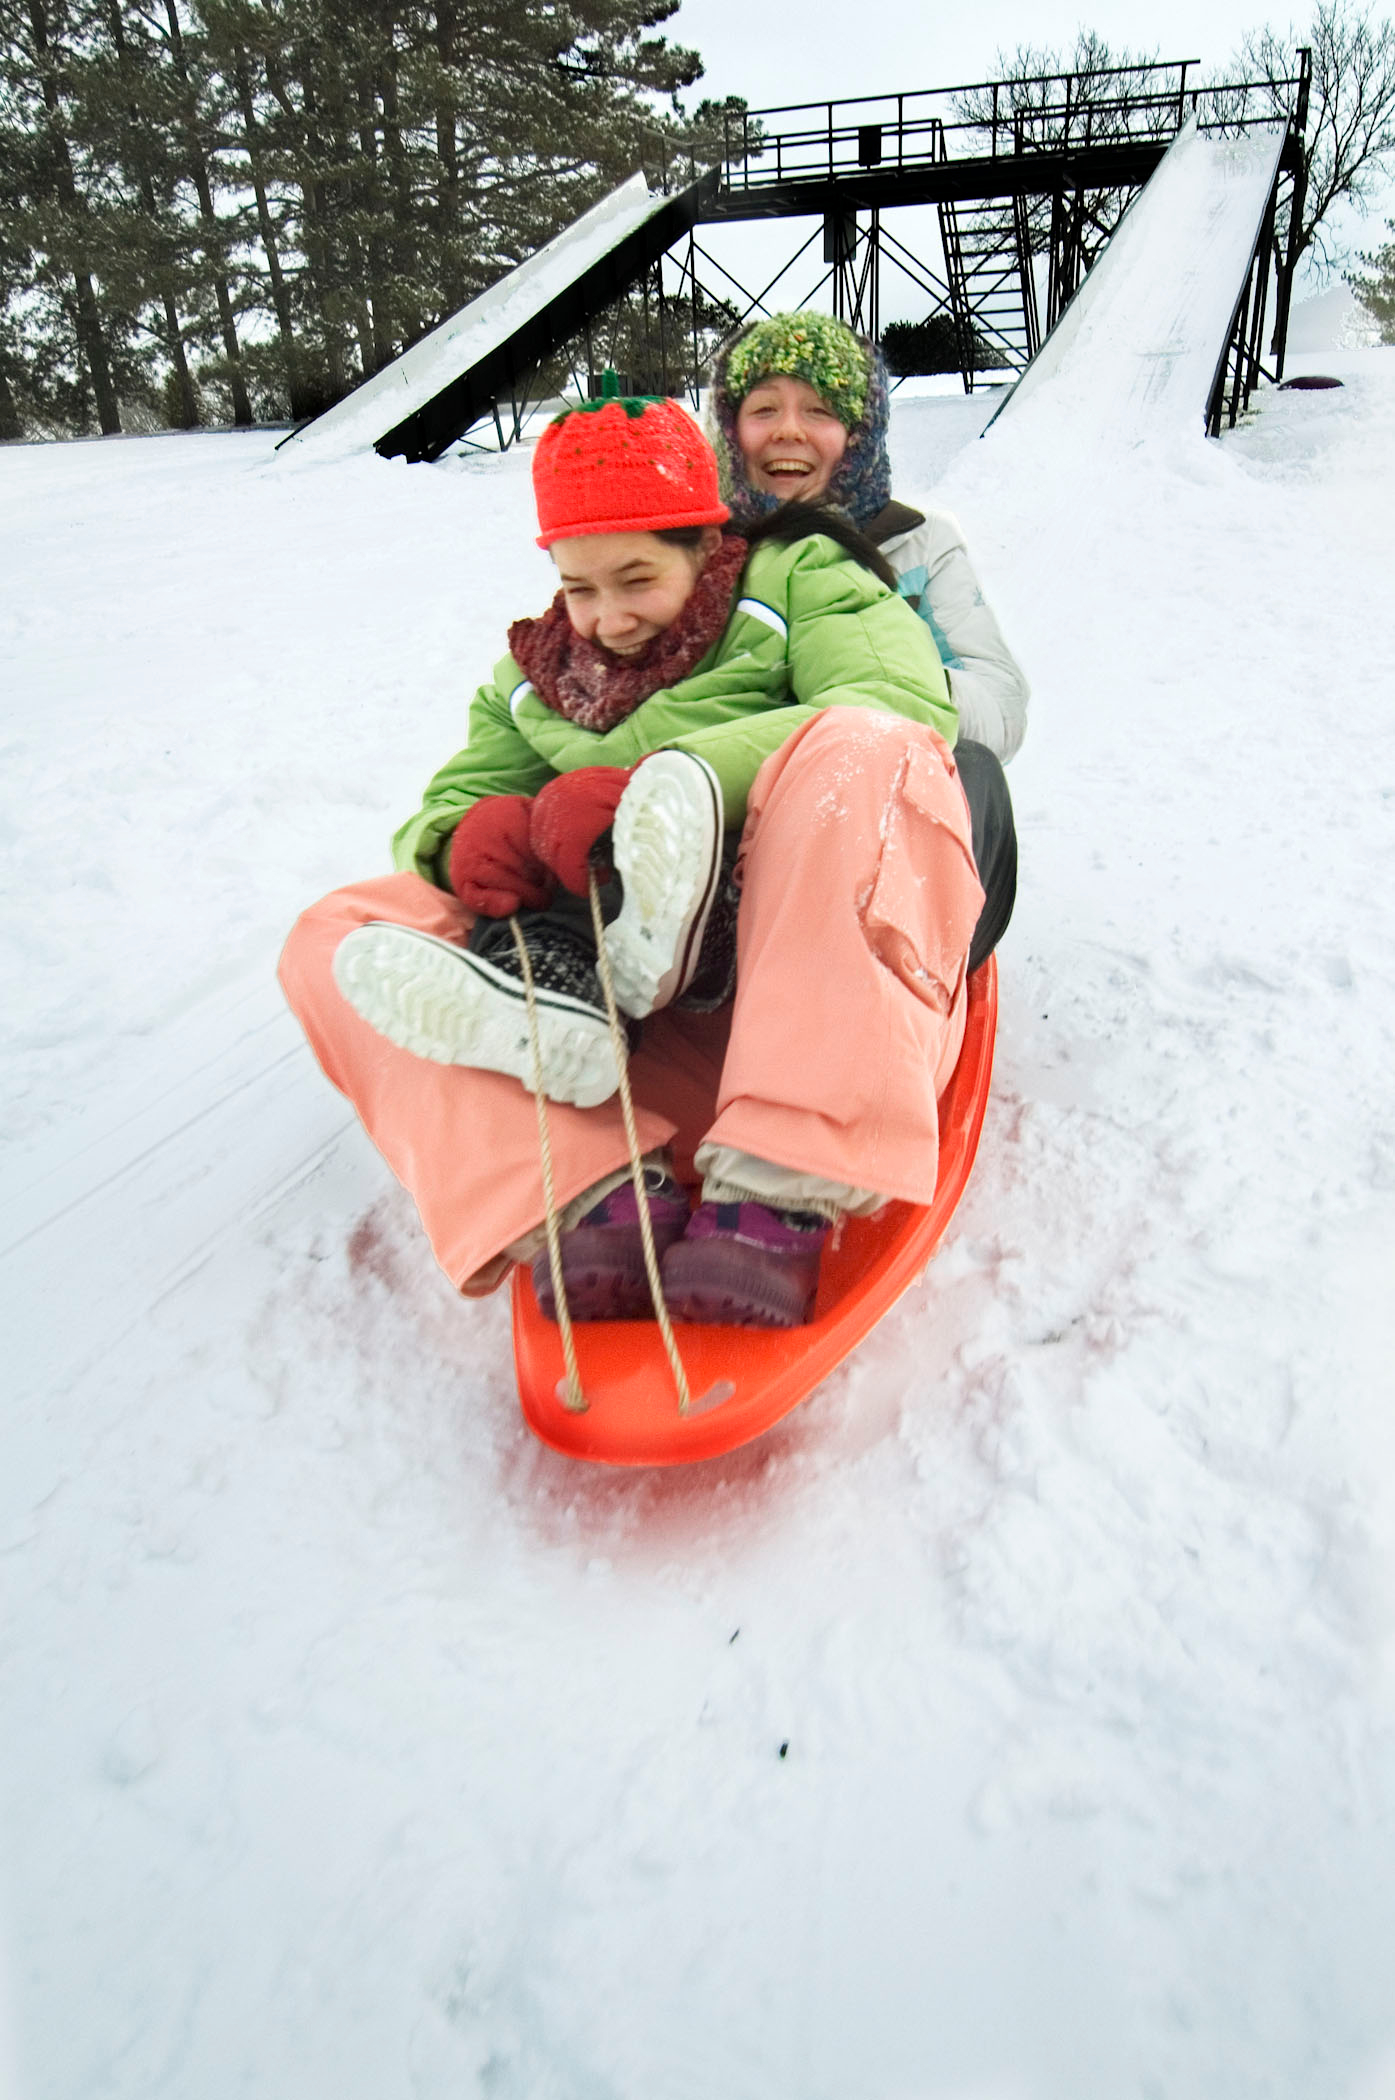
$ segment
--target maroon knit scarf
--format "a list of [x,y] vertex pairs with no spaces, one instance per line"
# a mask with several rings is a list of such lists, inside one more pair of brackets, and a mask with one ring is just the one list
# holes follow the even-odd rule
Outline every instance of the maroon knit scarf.
[[674,623],[653,638],[636,657],[622,659],[576,634],[569,622],[561,590],[542,617],[518,621],[509,628],[510,652],[547,706],[587,729],[603,733],[627,717],[648,697],[686,678],[724,633],[747,557],[747,542],[738,535],[728,535],[700,572],[692,592]]

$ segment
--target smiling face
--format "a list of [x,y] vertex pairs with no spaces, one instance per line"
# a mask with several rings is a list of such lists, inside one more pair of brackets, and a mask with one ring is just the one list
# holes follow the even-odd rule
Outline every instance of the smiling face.
[[783,500],[818,501],[825,493],[848,444],[848,431],[837,415],[807,381],[783,375],[771,376],[757,383],[741,402],[736,419],[736,435],[752,487]]
[[646,531],[557,539],[550,548],[559,574],[570,624],[581,638],[595,642],[622,661],[635,656],[679,617],[710,554],[721,544],[717,527],[706,527],[699,545],[690,549]]

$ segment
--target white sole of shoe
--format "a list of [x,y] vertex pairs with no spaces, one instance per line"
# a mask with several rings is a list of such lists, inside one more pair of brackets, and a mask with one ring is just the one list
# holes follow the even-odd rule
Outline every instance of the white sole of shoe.
[[[517,1079],[534,1092],[534,1068],[523,983],[460,947],[420,931],[373,921],[348,934],[334,953],[333,972],[337,986],[354,1010],[388,1041],[427,1061],[499,1072]],[[593,1107],[610,1098],[619,1083],[606,1017],[584,1001],[541,989],[535,996],[545,1096],[578,1107]]]
[[721,874],[723,808],[719,780],[706,761],[684,752],[660,751],[641,762],[615,810],[612,860],[624,886],[621,912],[604,932],[618,1006],[637,1019],[671,1003],[692,979]]

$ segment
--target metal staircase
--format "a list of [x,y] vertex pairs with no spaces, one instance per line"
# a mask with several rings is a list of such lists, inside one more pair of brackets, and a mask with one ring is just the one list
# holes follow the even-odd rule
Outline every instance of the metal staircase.
[[984,367],[983,351],[993,352],[993,363],[1016,372],[1023,370],[1041,343],[1025,199],[942,202],[937,209],[961,369],[967,390],[972,388],[974,372]]

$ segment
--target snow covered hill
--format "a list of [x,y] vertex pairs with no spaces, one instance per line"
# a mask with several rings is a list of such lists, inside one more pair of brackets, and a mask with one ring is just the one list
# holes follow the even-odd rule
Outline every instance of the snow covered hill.
[[1220,446],[1192,431],[1091,450],[1033,431],[969,444],[964,403],[896,401],[896,493],[954,507],[1036,697],[1012,779],[1024,851],[1019,913],[1002,949],[998,1074],[976,1175],[941,1258],[839,1376],[760,1446],[674,1477],[591,1472],[536,1447],[517,1414],[504,1302],[460,1303],[434,1269],[411,1212],[279,1008],[273,962],[294,913],[322,890],[385,865],[385,837],[460,736],[467,690],[551,584],[531,537],[527,453],[412,468],[371,458],[287,470],[263,436],[171,437],[0,452],[5,1259],[0,1935],[18,2100],[1388,2100],[1395,2091],[1395,1375],[1395,653],[1387,607],[1395,557],[1395,352],[1322,353],[1344,392],[1273,394]]

